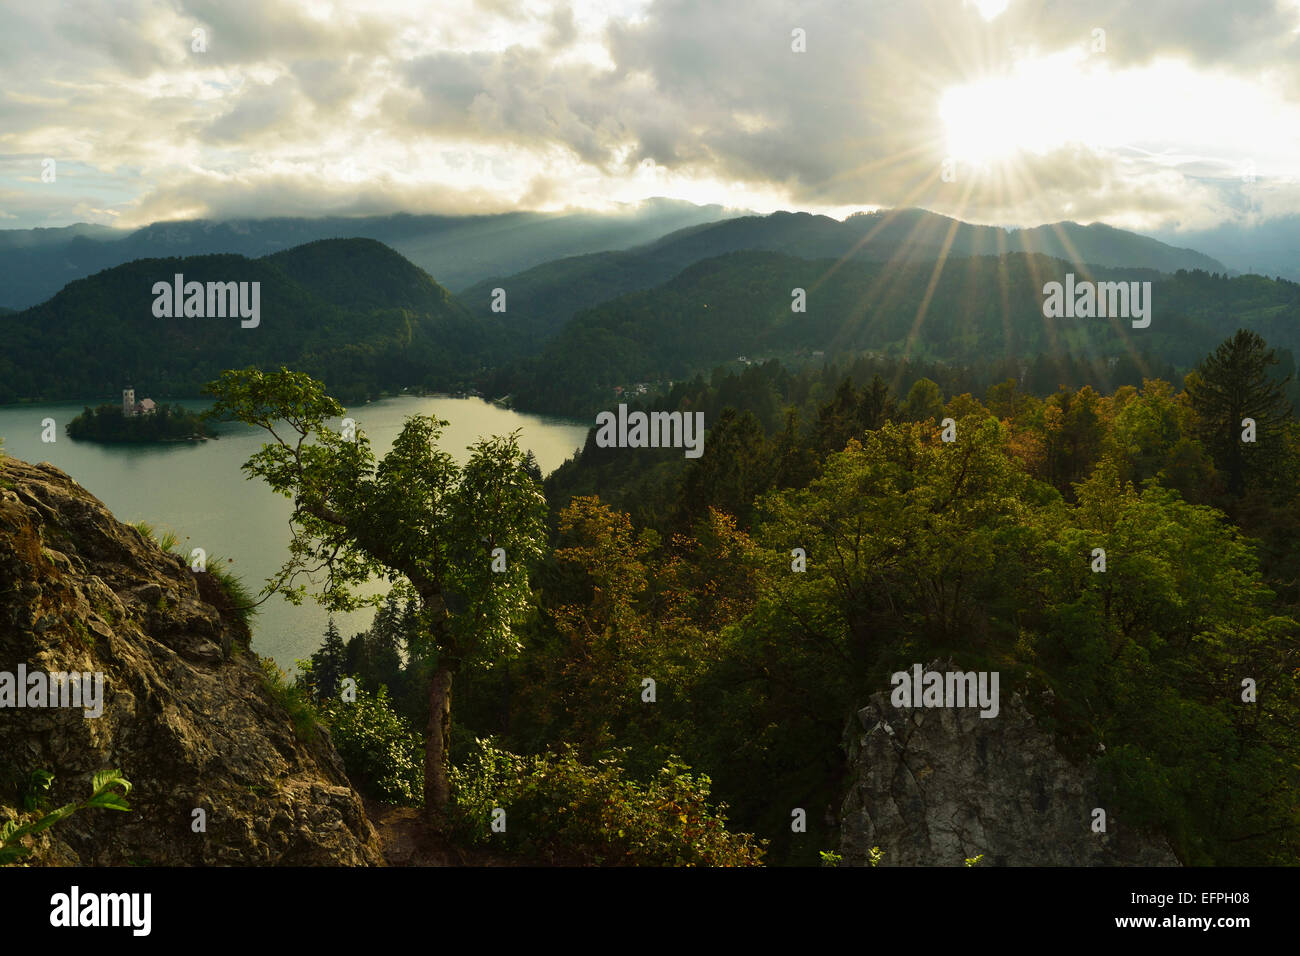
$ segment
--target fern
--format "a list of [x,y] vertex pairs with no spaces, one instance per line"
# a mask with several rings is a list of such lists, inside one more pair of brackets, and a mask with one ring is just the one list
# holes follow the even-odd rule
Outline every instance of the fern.
[[[9,820],[0,827],[0,865],[15,863],[30,853],[32,849],[22,843],[23,838],[36,835],[79,810],[90,808],[130,811],[126,798],[133,786],[124,778],[118,769],[96,772],[92,782],[92,794],[87,800],[77,803],[66,804],[36,820],[20,825],[18,820]],[[38,771],[32,774],[33,785],[47,792],[54,776],[46,771]],[[29,806],[36,806],[37,800],[29,801]]]

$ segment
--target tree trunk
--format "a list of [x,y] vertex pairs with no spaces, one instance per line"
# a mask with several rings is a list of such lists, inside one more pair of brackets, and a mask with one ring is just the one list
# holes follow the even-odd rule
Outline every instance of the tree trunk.
[[450,746],[452,669],[441,661],[433,673],[429,688],[430,715],[426,743],[425,768],[425,801],[426,815],[435,821],[440,821],[449,802],[448,760]]

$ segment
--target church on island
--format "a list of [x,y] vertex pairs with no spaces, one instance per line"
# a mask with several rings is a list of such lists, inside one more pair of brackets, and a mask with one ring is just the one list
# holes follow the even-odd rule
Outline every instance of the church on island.
[[122,398],[122,412],[124,417],[132,417],[138,415],[153,415],[156,411],[156,404],[152,399],[146,398],[139,402],[135,402],[135,393],[132,387],[123,389]]

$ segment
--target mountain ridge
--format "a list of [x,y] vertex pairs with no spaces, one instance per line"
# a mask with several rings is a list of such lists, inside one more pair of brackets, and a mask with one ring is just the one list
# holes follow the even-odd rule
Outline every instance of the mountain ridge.
[[[519,395],[520,409],[582,417],[615,401],[616,389],[681,379],[741,360],[834,358],[864,351],[889,357],[964,364],[1049,355],[1108,360],[1141,368],[1150,354],[1175,367],[1188,368],[1240,325],[1253,328],[1280,349],[1300,353],[1300,285],[1249,276],[1231,278],[1198,271],[1177,273],[1096,267],[1080,274],[1080,279],[1150,282],[1155,314],[1149,329],[1132,328],[1130,320],[1051,318],[1043,316],[1043,284],[1061,280],[1075,265],[1036,253],[969,257],[959,266],[938,271],[928,262],[891,263],[800,258],[769,251],[739,251],[700,261],[655,288],[632,292],[581,311],[534,356],[516,360],[490,376],[491,393]],[[791,292],[804,289],[806,312],[794,312]]]
[[460,292],[460,298],[475,314],[486,315],[494,288],[506,288],[512,310],[535,337],[534,346],[544,342],[578,312],[613,297],[657,286],[694,263],[736,251],[772,251],[804,259],[845,259],[904,264],[1020,252],[1041,254],[1070,261],[1078,267],[1098,266],[1173,272],[1180,268],[1226,273],[1223,264],[1198,252],[1171,247],[1150,238],[1102,224],[1057,223],[1021,230],[975,225],[917,208],[855,214],[842,221],[806,212],[778,212],[765,216],[744,216],[682,229],[635,249],[553,260],[518,274],[488,278]]
[[[172,397],[198,395],[202,385],[228,368],[283,364],[313,372],[347,400],[366,397],[379,388],[448,386],[474,376],[505,335],[499,325],[472,317],[424,271],[376,241],[326,240],[284,254],[253,259],[234,254],[144,259],[116,266],[71,283],[45,303],[0,318],[7,345],[0,357],[0,400],[80,398],[92,393],[113,397],[126,382]],[[171,283],[178,272],[189,282],[260,282],[261,319],[256,327],[243,328],[240,318],[155,317],[155,282]]]
[[232,253],[257,258],[326,238],[368,238],[386,243],[451,288],[463,288],[493,273],[519,271],[555,257],[633,246],[690,224],[721,218],[727,211],[716,205],[703,206],[666,199],[650,199],[628,210],[608,215],[579,210],[549,213],[519,212],[457,216],[400,213],[374,216],[276,217],[261,219],[204,219],[156,222],[122,234],[108,227],[80,224],[56,229],[0,230],[0,306],[23,308],[45,301],[69,282],[141,258],[165,258],[180,255]]

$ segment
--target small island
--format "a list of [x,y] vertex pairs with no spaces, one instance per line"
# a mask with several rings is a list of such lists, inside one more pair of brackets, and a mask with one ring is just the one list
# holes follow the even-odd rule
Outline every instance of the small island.
[[93,408],[87,407],[65,427],[68,435],[73,439],[106,442],[166,442],[204,440],[210,436],[203,417],[178,406],[154,403],[150,398],[135,403],[133,390],[128,389],[123,392],[123,405],[103,404]]

